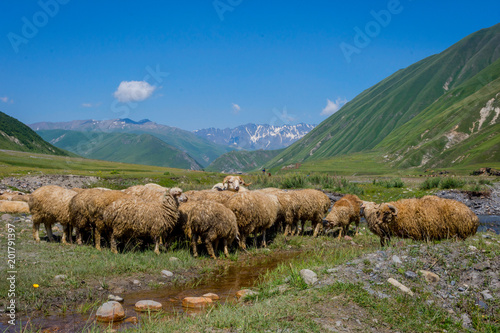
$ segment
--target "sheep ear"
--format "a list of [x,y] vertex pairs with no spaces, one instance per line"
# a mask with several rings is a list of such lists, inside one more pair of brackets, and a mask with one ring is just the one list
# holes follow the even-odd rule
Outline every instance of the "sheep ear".
[[394,213],[392,214],[397,216],[398,214],[398,209],[394,206],[389,204],[387,205],[389,209]]
[[230,178],[230,176],[226,176],[223,181],[223,184],[226,184],[227,183],[229,178]]

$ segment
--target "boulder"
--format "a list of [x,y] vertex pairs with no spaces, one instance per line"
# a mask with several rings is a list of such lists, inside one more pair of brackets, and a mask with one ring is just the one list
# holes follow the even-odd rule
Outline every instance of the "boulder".
[[105,303],[99,307],[96,313],[96,317],[97,321],[104,322],[114,322],[121,321],[125,318],[125,314],[124,310],[122,306],[119,302],[114,301],[110,301]]
[[182,302],[182,306],[188,308],[203,308],[213,303],[211,298],[206,297],[185,297]]
[[161,311],[162,309],[162,304],[158,302],[151,300],[142,300],[135,303],[134,308],[136,311],[140,312],[157,311]]

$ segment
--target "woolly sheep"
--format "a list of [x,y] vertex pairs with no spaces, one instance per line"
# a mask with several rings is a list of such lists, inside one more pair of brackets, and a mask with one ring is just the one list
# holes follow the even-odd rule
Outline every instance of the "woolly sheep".
[[354,222],[356,226],[356,234],[357,234],[360,221],[360,213],[362,202],[356,195],[347,194],[336,202],[333,206],[331,212],[327,216],[323,222],[327,229],[340,228],[339,236],[339,240],[341,238],[342,234],[347,235],[347,232],[351,223]]
[[94,240],[96,249],[101,250],[101,236],[105,233],[109,233],[110,227],[106,225],[103,220],[103,216],[105,209],[115,201],[128,195],[120,191],[98,188],[93,188],[82,191],[73,197],[70,203],[70,216],[76,231],[77,244],[82,244],[82,235],[87,231],[92,231],[94,235]]
[[453,237],[463,239],[475,234],[479,225],[479,218],[465,205],[452,199],[444,199],[434,196],[427,196],[420,199],[405,199],[394,202],[385,203],[378,205],[372,202],[363,202],[363,213],[367,221],[369,229],[374,233],[380,237],[381,246],[384,246],[394,236],[405,238],[410,238],[416,240],[436,240]]
[[28,213],[30,212],[28,203],[27,202],[19,201],[14,201],[0,200],[0,212],[9,213]]
[[246,237],[253,233],[255,234],[262,233],[263,237],[262,245],[266,247],[266,230],[272,226],[276,220],[279,207],[278,199],[275,195],[267,194],[256,191],[245,191],[247,192],[238,193],[232,196],[224,205],[233,211],[237,219],[237,222],[240,235],[240,246],[242,249],[246,249]]
[[159,254],[159,249],[160,237],[173,229],[178,220],[179,216],[178,205],[179,207],[179,200],[183,200],[182,194],[182,190],[178,188],[172,188],[169,193],[165,193],[161,201],[147,201],[135,196],[128,196],[115,201],[104,210],[103,219],[105,225],[111,227],[111,248],[112,252],[117,253],[117,240],[126,237],[138,238],[151,237],[155,243],[154,253]]
[[200,191],[191,191],[185,192],[185,196],[191,201],[196,201],[205,200],[214,201],[223,204],[229,200],[232,196],[236,194],[235,192],[227,191],[205,190]]
[[[170,190],[155,184],[146,184],[148,185],[139,185],[133,186],[121,191],[127,194],[138,196],[147,201],[152,200],[161,200],[166,193]],[[157,186],[151,186],[155,185]]]
[[294,220],[294,224],[295,228],[298,228],[298,222],[301,221],[301,232],[304,232],[304,226],[306,221],[310,220],[314,231],[312,236],[316,238],[322,227],[323,216],[325,217],[329,208],[330,208],[331,202],[327,195],[318,190],[308,189],[303,190],[291,191],[295,201],[299,203],[300,206]]
[[228,247],[238,235],[238,228],[235,214],[230,209],[219,203],[212,201],[203,200],[199,201],[190,201],[179,206],[180,220],[187,238],[190,238],[194,256],[198,257],[197,248],[198,237],[204,240],[208,253],[213,259],[217,259],[213,249],[217,250],[219,240],[223,239],[224,253],[227,257],[229,256]]
[[241,189],[246,190],[241,186],[248,186],[252,184],[250,183],[245,183],[245,182],[241,176],[226,176],[223,181],[223,189],[226,190],[230,191],[237,192]]
[[259,191],[266,193],[274,194],[277,198],[279,203],[279,207],[276,221],[275,226],[281,228],[285,227],[284,232],[284,236],[287,236],[293,226],[295,216],[298,212],[300,207],[300,203],[295,199],[294,195],[290,192],[275,188],[265,188]]
[[33,227],[33,237],[36,242],[40,242],[39,233],[39,226],[42,222],[45,226],[49,242],[53,240],[52,229],[52,225],[59,222],[63,227],[62,243],[66,244],[68,240],[71,243],[71,223],[69,205],[71,200],[77,193],[77,192],[53,185],[40,187],[31,194],[28,204],[32,215]]

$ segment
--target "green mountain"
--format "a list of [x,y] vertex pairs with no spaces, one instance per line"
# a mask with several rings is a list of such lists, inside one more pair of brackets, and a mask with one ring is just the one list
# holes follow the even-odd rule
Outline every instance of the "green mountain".
[[96,132],[84,132],[64,130],[42,130],[37,133],[47,141],[58,147],[88,158],[102,160],[136,164],[140,164],[198,170],[202,168],[196,161],[187,154],[155,137],[147,134],[114,133]]
[[464,163],[473,163],[485,157],[498,161],[499,103],[500,23],[490,28],[481,30],[465,38],[439,54],[431,56],[397,72],[363,92],[301,139],[273,159],[267,166],[277,167],[294,163],[326,159],[334,156],[345,155],[363,151],[374,151],[385,157],[386,161],[397,167],[434,166],[444,167]]
[[218,157],[227,152],[232,150],[232,148],[214,143],[206,139],[202,138],[191,132],[174,127],[169,126],[156,123],[146,119],[137,122],[127,118],[123,119],[95,120],[78,120],[67,122],[52,123],[50,122],[42,122],[29,125],[34,131],[60,129],[84,132],[95,132],[145,134],[154,136],[168,144],[188,154],[196,160],[203,167],[207,166]]
[[68,153],[46,142],[36,133],[27,126],[16,119],[7,115],[0,111],[0,149],[20,151],[55,155],[68,156]]
[[283,148],[279,150],[268,150],[246,151],[235,151],[229,152],[219,157],[204,170],[208,171],[229,173],[240,172],[248,172],[253,170],[260,169],[268,162],[284,150]]

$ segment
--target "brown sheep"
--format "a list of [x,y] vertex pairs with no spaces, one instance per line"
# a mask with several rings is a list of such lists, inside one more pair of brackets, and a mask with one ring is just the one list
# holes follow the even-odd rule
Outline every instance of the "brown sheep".
[[355,195],[348,194],[343,197],[334,204],[331,211],[327,216],[323,222],[326,228],[331,229],[340,227],[339,240],[342,236],[342,234],[347,235],[350,223],[354,222],[356,227],[356,234],[357,236],[360,220],[360,215],[361,207],[363,202]]
[[161,200],[166,193],[170,190],[155,184],[148,184],[146,185],[138,185],[130,187],[121,191],[124,193],[137,196],[147,201],[152,200]]
[[20,201],[29,202],[30,195],[28,193],[28,195],[21,192],[16,191],[14,192],[6,192],[0,195],[0,200],[13,201]]
[[367,221],[369,229],[374,233],[380,237],[381,246],[384,246],[394,236],[405,238],[410,238],[416,240],[438,240],[453,237],[463,239],[475,234],[479,225],[479,219],[467,206],[454,200],[444,199],[434,196],[427,196],[420,199],[405,199],[394,202],[385,203],[378,205],[372,202],[363,202],[363,213]]
[[184,194],[190,201],[194,201],[205,200],[214,201],[223,204],[229,200],[232,196],[236,194],[235,192],[229,191],[206,190],[200,191],[189,191]]
[[161,201],[145,201],[139,197],[131,196],[124,197],[115,201],[104,210],[103,219],[105,225],[111,227],[111,249],[113,253],[118,253],[117,248],[117,239],[126,237],[135,238],[146,238],[151,237],[155,243],[154,253],[159,254],[160,237],[173,229],[179,218],[179,210],[178,212],[179,201],[183,201],[182,190],[178,188],[172,188],[169,193],[165,193]]
[[293,226],[295,216],[298,212],[300,207],[300,203],[294,199],[292,192],[279,189],[275,188],[266,188],[258,191],[266,193],[274,194],[277,198],[279,203],[278,216],[277,214],[276,226],[281,229],[285,226],[284,232],[284,236],[287,236]]
[[240,235],[240,246],[242,249],[246,249],[246,238],[248,235],[262,233],[263,237],[262,245],[266,247],[266,230],[272,226],[276,220],[279,207],[278,199],[273,195],[255,191],[246,191],[244,192],[233,195],[224,205],[233,211],[237,219],[238,228]]
[[295,216],[294,223],[295,228],[298,228],[299,221],[301,221],[301,232],[304,232],[304,226],[306,221],[310,220],[314,231],[312,236],[316,238],[322,227],[322,223],[323,219],[326,215],[331,204],[331,202],[327,195],[318,190],[310,189],[305,189],[303,190],[291,191],[295,201],[300,205],[299,209]]
[[9,213],[28,213],[30,212],[28,203],[27,202],[19,201],[14,201],[0,200],[0,212]]
[[197,248],[198,237],[204,240],[208,253],[213,259],[217,259],[213,249],[217,250],[219,240],[223,239],[224,253],[227,257],[229,256],[228,245],[232,243],[237,236],[238,232],[238,228],[235,214],[230,209],[219,203],[212,201],[203,200],[199,201],[191,201],[181,204],[179,208],[180,217],[180,221],[187,237],[190,238],[194,256],[198,257]]
[[77,193],[77,192],[53,185],[41,187],[33,192],[31,195],[28,203],[31,214],[32,212],[33,230],[33,237],[36,242],[40,242],[39,233],[39,227],[40,223],[44,224],[46,229],[48,240],[53,242],[52,225],[59,222],[63,227],[62,243],[66,244],[68,240],[71,243],[71,231],[72,233],[69,204],[71,200]]
[[223,184],[223,189],[226,190],[236,192],[237,192],[244,187],[241,186],[248,186],[252,184],[250,183],[245,183],[245,182],[241,176],[226,176],[223,181],[222,186]]
[[94,240],[96,249],[101,250],[101,236],[105,233],[109,233],[110,227],[106,225],[103,220],[103,216],[105,209],[115,201],[128,195],[120,191],[96,188],[80,191],[70,202],[70,216],[76,231],[77,244],[82,244],[82,234],[86,231],[92,231],[94,235]]

